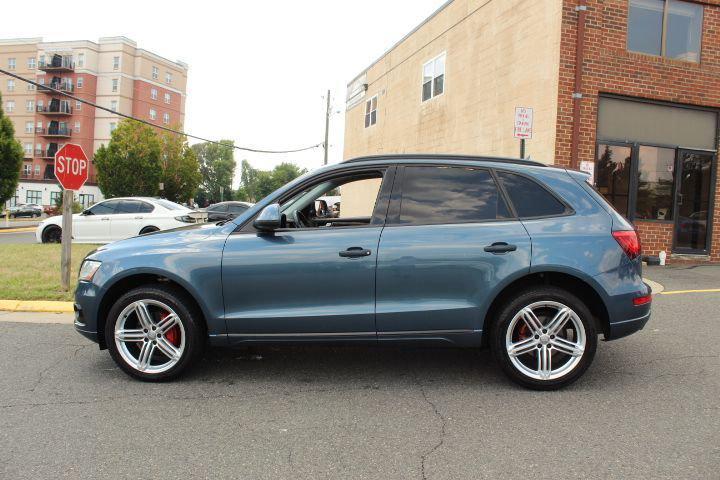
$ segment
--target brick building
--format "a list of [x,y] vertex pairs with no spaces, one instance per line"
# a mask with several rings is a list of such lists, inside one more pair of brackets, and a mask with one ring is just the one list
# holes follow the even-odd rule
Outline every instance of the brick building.
[[[184,118],[187,72],[188,66],[182,62],[174,62],[136,46],[135,42],[124,37],[105,37],[95,41],[44,42],[38,38],[0,40],[0,65],[13,73],[116,111],[149,121],[158,125],[183,125]],[[60,195],[60,188],[54,176],[54,153],[66,143],[79,143],[90,159],[100,146],[109,142],[111,133],[122,117],[75,101],[46,88],[39,88],[8,76],[0,75],[0,90],[5,114],[13,121],[16,137],[24,147],[25,157],[21,172],[21,180],[15,196],[8,202],[8,207],[20,203],[35,203],[47,206],[55,204]],[[78,192],[78,199],[85,207],[100,200],[102,196],[95,180],[94,166],[91,161],[88,183]]]
[[717,174],[718,113],[720,108],[720,0],[692,1],[668,0],[542,0],[542,8],[533,0],[455,0],[448,2],[348,84],[344,157],[378,153],[440,152],[485,155],[518,156],[518,140],[512,136],[515,106],[534,108],[533,138],[527,142],[527,154],[536,161],[592,171],[595,186],[640,229],[647,255],[667,251],[671,260],[720,261],[720,181]]

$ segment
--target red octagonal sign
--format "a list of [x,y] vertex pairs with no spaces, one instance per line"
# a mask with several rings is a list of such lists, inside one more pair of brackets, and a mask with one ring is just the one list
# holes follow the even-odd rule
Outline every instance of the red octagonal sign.
[[64,189],[71,190],[79,190],[88,179],[89,163],[88,159],[80,145],[74,144],[67,144],[55,153],[55,175],[58,180]]

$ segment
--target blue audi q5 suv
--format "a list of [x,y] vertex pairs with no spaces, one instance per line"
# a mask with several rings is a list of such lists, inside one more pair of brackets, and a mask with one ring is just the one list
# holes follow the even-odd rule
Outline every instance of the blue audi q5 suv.
[[102,247],[87,256],[82,265],[75,300],[75,329],[107,350],[122,370],[140,380],[169,380],[191,367],[206,345],[227,346],[312,343],[377,344],[433,344],[472,348],[490,346],[498,364],[512,380],[531,389],[557,389],[580,378],[592,362],[600,334],[608,341],[641,330],[650,317],[651,291],[641,278],[641,244],[636,231],[588,183],[584,173],[521,160],[438,155],[401,155],[358,158],[311,172],[282,187],[231,221],[198,225],[126,239]]

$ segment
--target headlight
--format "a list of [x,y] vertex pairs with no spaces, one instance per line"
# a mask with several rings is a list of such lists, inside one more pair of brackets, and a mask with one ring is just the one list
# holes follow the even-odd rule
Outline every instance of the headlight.
[[102,263],[98,261],[89,260],[85,260],[82,264],[79,274],[79,280],[84,281],[90,281]]

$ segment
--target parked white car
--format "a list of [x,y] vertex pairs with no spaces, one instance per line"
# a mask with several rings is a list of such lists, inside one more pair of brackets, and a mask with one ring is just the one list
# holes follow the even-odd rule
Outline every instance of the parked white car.
[[[127,197],[123,198],[115,198],[99,202],[81,213],[73,215],[73,243],[106,243],[142,234],[184,226],[197,222],[193,210],[176,203],[163,199],[144,197]],[[58,243],[61,237],[62,216],[53,216],[41,222],[36,229],[36,239],[38,243]]]

